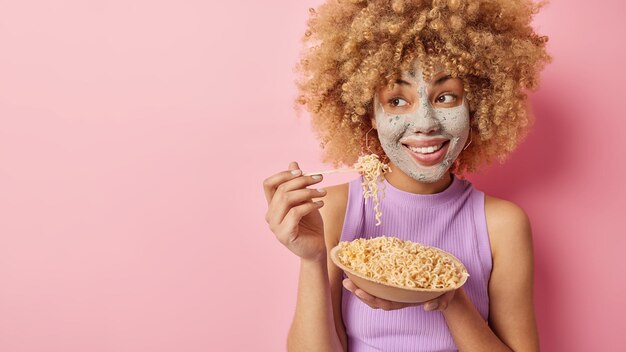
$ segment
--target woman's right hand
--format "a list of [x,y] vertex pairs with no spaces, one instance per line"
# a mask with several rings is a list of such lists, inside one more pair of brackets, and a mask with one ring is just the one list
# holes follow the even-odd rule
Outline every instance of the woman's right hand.
[[322,180],[321,175],[311,176],[302,176],[302,172],[296,162],[291,162],[287,171],[278,173],[266,179],[263,184],[265,194],[268,204],[268,210],[266,214],[266,220],[277,239],[291,251],[303,259],[308,260],[318,260],[325,258],[326,252],[323,223],[319,210],[324,205],[322,200],[314,202],[313,198],[323,197],[327,193],[322,189],[307,189],[308,186],[318,183]]

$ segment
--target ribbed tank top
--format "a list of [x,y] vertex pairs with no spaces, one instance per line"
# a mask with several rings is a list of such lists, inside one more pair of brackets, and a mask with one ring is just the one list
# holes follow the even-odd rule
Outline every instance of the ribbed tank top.
[[[452,184],[440,193],[427,195],[405,192],[394,187],[385,180],[379,188],[384,188],[384,196],[379,203],[382,211],[381,225],[376,226],[371,198],[365,203],[360,178],[350,182],[347,208],[340,241],[350,241],[356,238],[371,238],[386,235],[437,247],[450,252],[463,262],[470,275],[464,287],[468,297],[473,302],[483,319],[487,320],[489,307],[488,286],[492,263],[484,209],[484,193],[475,189],[470,182],[453,176]],[[458,351],[442,314],[438,311],[424,311],[422,306],[405,308],[391,311],[372,309],[344,288],[342,294],[342,312],[348,338],[349,352],[388,351]]]

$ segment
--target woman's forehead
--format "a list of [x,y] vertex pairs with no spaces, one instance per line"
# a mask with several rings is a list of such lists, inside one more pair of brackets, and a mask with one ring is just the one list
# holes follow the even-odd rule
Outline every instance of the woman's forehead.
[[391,80],[389,83],[393,84],[398,82],[398,80],[405,81],[416,84],[424,81],[427,85],[436,81],[441,77],[450,76],[450,73],[443,68],[435,70],[430,77],[423,78],[423,72],[419,69],[410,70],[401,72],[399,76]]
[[[442,75],[446,75],[451,73],[446,69],[446,66],[442,63],[436,62],[432,63],[431,70],[431,75],[430,79],[435,79]],[[420,78],[423,74],[423,70],[420,63],[417,62],[408,70],[401,73],[410,77]]]

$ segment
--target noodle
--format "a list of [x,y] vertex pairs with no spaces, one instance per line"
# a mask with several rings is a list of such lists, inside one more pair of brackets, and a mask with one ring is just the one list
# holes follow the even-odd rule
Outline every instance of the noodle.
[[[378,196],[378,183],[381,176],[384,172],[390,172],[390,167],[386,164],[381,162],[376,154],[370,154],[368,155],[360,156],[354,166],[354,167],[363,177],[362,188],[363,186],[363,193],[366,203],[368,198],[372,198],[374,202],[374,206],[376,225],[377,226],[381,224],[380,219],[382,215],[380,208],[380,202]],[[384,196],[384,188],[383,190],[383,198]]]
[[464,277],[469,276],[465,268],[450,256],[444,252],[435,248],[422,245],[414,242],[401,240],[397,238],[383,236],[370,239],[359,238],[349,242],[344,241],[339,243],[340,247],[337,256],[338,261],[351,270],[376,282],[404,288],[440,289],[457,288],[463,281]]

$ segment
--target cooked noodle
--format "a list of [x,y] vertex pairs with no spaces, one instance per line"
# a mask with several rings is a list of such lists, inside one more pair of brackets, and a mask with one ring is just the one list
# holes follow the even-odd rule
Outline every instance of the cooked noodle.
[[[354,167],[363,177],[362,188],[363,186],[363,193],[366,203],[368,198],[372,198],[374,203],[374,207],[376,226],[381,224],[382,213],[380,209],[380,201],[378,195],[378,182],[382,182],[380,179],[382,174],[390,171],[389,166],[386,164],[381,162],[376,154],[370,154],[368,155],[360,156]],[[384,196],[384,187],[383,189],[383,198]]]
[[418,243],[398,239],[398,238],[382,236],[370,239],[359,238],[349,242],[340,242],[337,257],[341,263],[351,270],[375,281],[381,283],[404,288],[443,289],[458,287],[465,276],[469,276],[465,268],[452,258],[436,248],[425,246]]

